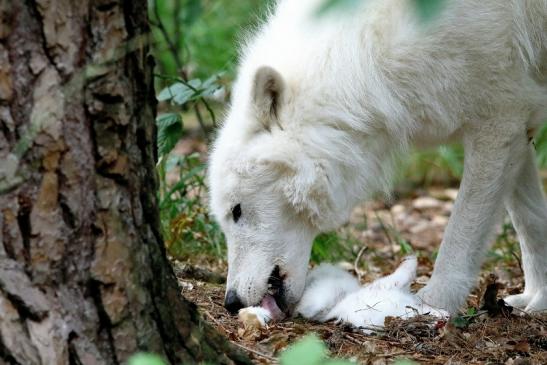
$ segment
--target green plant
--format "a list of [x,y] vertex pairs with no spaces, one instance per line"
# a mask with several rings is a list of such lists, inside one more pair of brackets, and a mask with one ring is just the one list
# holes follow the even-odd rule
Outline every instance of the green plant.
[[231,77],[235,66],[237,51],[235,45],[242,34],[242,29],[247,29],[254,24],[271,4],[273,0],[251,0],[241,1],[219,0],[149,0],[149,17],[153,26],[152,29],[154,53],[157,57],[160,73],[166,75],[186,76],[193,75],[200,78],[206,78],[221,69],[227,70]]
[[395,244],[399,245],[401,254],[406,255],[413,254],[414,250],[412,246],[400,233],[394,226],[385,223],[377,213],[376,218],[391,245]]
[[163,359],[159,356],[154,354],[148,353],[137,353],[130,358],[128,362],[128,365],[164,365],[166,364]]
[[325,261],[334,261],[347,260],[352,258],[352,246],[357,242],[349,233],[345,232],[342,230],[320,234],[315,239],[312,248],[311,257],[311,261],[318,263]]
[[[173,257],[185,258],[193,254],[204,253],[219,257],[224,257],[225,251],[225,242],[224,237],[217,223],[210,217],[205,202],[206,189],[204,172],[205,166],[198,153],[185,156],[162,156],[158,165],[158,170],[160,178],[160,189],[159,193],[161,225],[167,249]],[[177,181],[172,184],[168,184],[167,174],[177,172]]]
[[345,360],[329,358],[327,349],[323,342],[315,335],[308,335],[296,343],[291,346],[282,353],[279,360],[281,365],[350,365],[352,362]]
[[[168,252],[175,257],[184,258],[197,253],[202,253],[223,257],[225,252],[224,238],[218,226],[209,216],[206,206],[205,165],[198,155],[179,156],[171,153],[184,134],[184,120],[188,115],[189,109],[193,111],[205,135],[209,132],[200,108],[205,108],[213,128],[216,124],[215,112],[206,99],[221,88],[220,79],[223,73],[216,73],[204,80],[197,78],[188,79],[187,73],[182,71],[183,63],[189,60],[181,54],[185,44],[180,33],[181,24],[188,28],[201,12],[201,0],[178,0],[170,1],[156,0],[151,2],[151,8],[155,18],[155,27],[169,51],[160,58],[173,61],[176,70],[169,69],[173,76],[156,75],[157,79],[170,83],[158,93],[157,98],[163,111],[157,118],[158,171],[160,188],[158,193],[162,231]],[[166,8],[173,5],[176,17],[167,19]],[[177,176],[176,182],[170,182],[168,176]],[[177,23],[177,17],[182,17],[181,23]],[[175,34],[170,34],[171,29]],[[180,77],[176,74],[180,71]]]
[[506,263],[511,262],[516,259],[520,265],[519,244],[515,230],[510,222],[503,223],[501,232],[497,236],[494,244],[488,253],[488,257],[490,264],[494,264],[500,261],[502,261]]
[[[160,154],[168,154],[176,143],[182,136],[182,116],[180,112],[192,108],[203,131],[207,135],[208,131],[204,119],[200,110],[200,106],[204,106],[208,113],[213,127],[216,127],[216,116],[212,108],[206,98],[212,95],[222,87],[219,82],[222,72],[218,72],[204,81],[198,78],[190,80],[186,80],[172,77],[157,76],[161,78],[168,79],[174,82],[160,91],[157,97],[158,101],[170,104],[171,108],[176,108],[179,113],[172,113],[160,114],[158,121],[158,143],[161,149],[162,142],[174,142],[175,144],[168,143],[166,150],[159,150]],[[180,127],[175,130],[172,129],[180,123]],[[167,123],[161,123],[162,119],[166,119]],[[178,124],[174,122],[181,122]],[[167,127],[171,129],[164,129]]]
[[543,168],[547,168],[547,120],[544,125],[537,134],[534,139],[534,144],[536,151],[539,166]]
[[449,145],[427,150],[415,150],[406,161],[403,161],[403,167],[401,175],[396,179],[400,181],[403,180],[426,186],[438,183],[447,184],[458,182],[463,174],[463,161],[464,153],[461,145]]

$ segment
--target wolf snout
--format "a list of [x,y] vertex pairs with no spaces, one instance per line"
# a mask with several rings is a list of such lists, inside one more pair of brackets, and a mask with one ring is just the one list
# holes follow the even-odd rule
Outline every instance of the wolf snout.
[[237,313],[240,309],[244,307],[244,306],[239,297],[234,289],[231,289],[227,291],[225,299],[224,306],[228,311],[232,315]]

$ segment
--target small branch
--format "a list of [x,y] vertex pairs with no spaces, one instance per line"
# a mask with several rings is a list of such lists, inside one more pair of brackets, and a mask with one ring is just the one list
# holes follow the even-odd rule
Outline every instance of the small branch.
[[208,143],[209,141],[208,134],[206,128],[203,118],[199,109],[199,105],[198,103],[194,103],[193,108],[196,115],[196,117],[201,128],[204,134],[207,141]]
[[[152,23],[158,27],[171,52],[173,56],[178,69],[182,70],[183,66],[182,62],[178,54],[177,48],[170,38],[164,25],[159,14],[158,8],[156,0],[154,0],[153,3],[154,14],[156,18],[156,22]],[[185,77],[184,73],[181,72],[184,79]]]
[[522,265],[521,259],[517,254],[515,251],[511,251],[512,256],[515,258],[518,264],[521,273],[524,277],[524,271]]
[[174,41],[175,49],[177,50],[177,54],[179,54],[178,43],[181,37],[181,22],[179,22],[179,16],[181,9],[181,0],[175,0],[174,3],[173,19],[174,33]]
[[245,346],[236,342],[232,342],[232,343],[246,351],[250,352],[256,355],[266,359],[276,364],[278,363],[278,360],[275,358],[266,354],[260,352],[251,348]]
[[367,251],[368,247],[369,246],[363,246],[360,250],[354,262],[354,270],[357,274],[359,282],[361,281],[363,274],[361,270],[360,270],[358,266],[363,254]]
[[[194,111],[199,124],[208,140],[208,135],[205,124],[204,119],[199,109],[198,103],[200,102],[204,105],[208,112],[211,117],[212,124],[215,129],[217,125],[216,122],[216,118],[214,112],[208,102],[203,97],[199,97],[195,102],[193,106]],[[183,84],[195,93],[200,91],[197,89],[188,82],[188,80],[156,74],[154,76],[160,78],[179,82]]]
[[204,314],[219,327],[227,334],[230,332],[207,311],[204,311]]
[[387,238],[391,246],[395,245],[388,230],[383,221],[380,217],[376,211],[375,210],[375,215],[379,223]]
[[204,105],[208,112],[211,117],[211,120],[214,128],[216,128],[217,127],[216,118],[214,113],[212,109],[204,97],[200,99]]

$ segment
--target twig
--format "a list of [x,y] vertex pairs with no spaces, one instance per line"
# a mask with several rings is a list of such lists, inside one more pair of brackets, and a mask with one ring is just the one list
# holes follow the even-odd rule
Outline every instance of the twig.
[[232,342],[232,343],[241,348],[256,355],[264,358],[269,360],[273,363],[277,364],[278,362],[279,361],[275,358],[266,354],[262,353],[258,351],[243,345],[236,342]]
[[229,333],[227,329],[215,318],[207,311],[204,311],[204,314],[210,319],[226,333]]
[[[199,107],[198,103],[194,103],[193,108],[195,112],[196,117],[201,128],[203,132],[207,142],[209,142],[209,138],[203,118],[199,109]],[[203,100],[203,98],[200,98],[200,100]]]
[[406,351],[405,350],[401,351],[392,353],[380,354],[374,354],[375,357],[392,357],[401,355],[410,354],[414,352],[412,351]]
[[522,275],[524,276],[524,273],[521,261],[521,258],[517,255],[515,251],[511,251],[512,256],[515,258],[518,264],[518,266]]
[[[182,72],[182,61],[181,61],[176,47],[170,38],[164,25],[159,14],[158,8],[156,0],[154,0],[153,3],[154,14],[156,18],[157,23],[154,23],[159,29],[170,50],[173,55],[176,64],[178,69]],[[185,77],[184,73],[181,72],[184,79]]]
[[179,53],[179,48],[178,50],[179,41],[181,37],[181,25],[182,23],[178,18],[181,11],[181,0],[175,0],[174,3],[174,7],[172,17],[173,24],[174,30],[174,43],[177,53],[178,55]]
[[[153,24],[158,27],[172,54],[176,64],[177,68],[180,72],[182,79],[183,80],[179,80],[195,92],[198,91],[194,88],[188,84],[188,80],[183,70],[183,65],[181,60],[176,46],[170,38],[164,25],[159,14],[156,0],[154,0],[153,4],[154,14],[157,20]],[[208,136],[207,132],[205,128],[204,122],[198,107],[198,103],[194,103],[193,106],[194,112],[207,140],[208,140]],[[203,98],[200,98],[199,101],[203,102],[209,112],[212,116],[213,120],[213,124],[216,125],[216,121],[214,119],[214,115],[211,108]]]
[[359,282],[360,281],[361,281],[363,275],[362,271],[358,268],[358,265],[361,259],[363,254],[367,251],[368,247],[369,246],[363,246],[360,250],[354,262],[354,270],[357,274]]
[[380,217],[376,211],[375,210],[375,215],[378,221],[388,240],[391,246],[394,246],[394,243],[392,239],[388,229],[387,228],[384,224],[382,219]]

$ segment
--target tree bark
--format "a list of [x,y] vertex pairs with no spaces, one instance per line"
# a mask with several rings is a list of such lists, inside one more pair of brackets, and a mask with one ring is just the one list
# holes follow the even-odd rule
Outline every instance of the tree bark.
[[155,101],[153,85],[153,59],[148,54],[147,0],[0,0],[0,364],[122,364],[137,351],[156,352],[175,365],[208,361],[214,363],[245,363],[249,362],[198,316],[195,306],[183,299],[167,259],[159,229],[155,165]]

